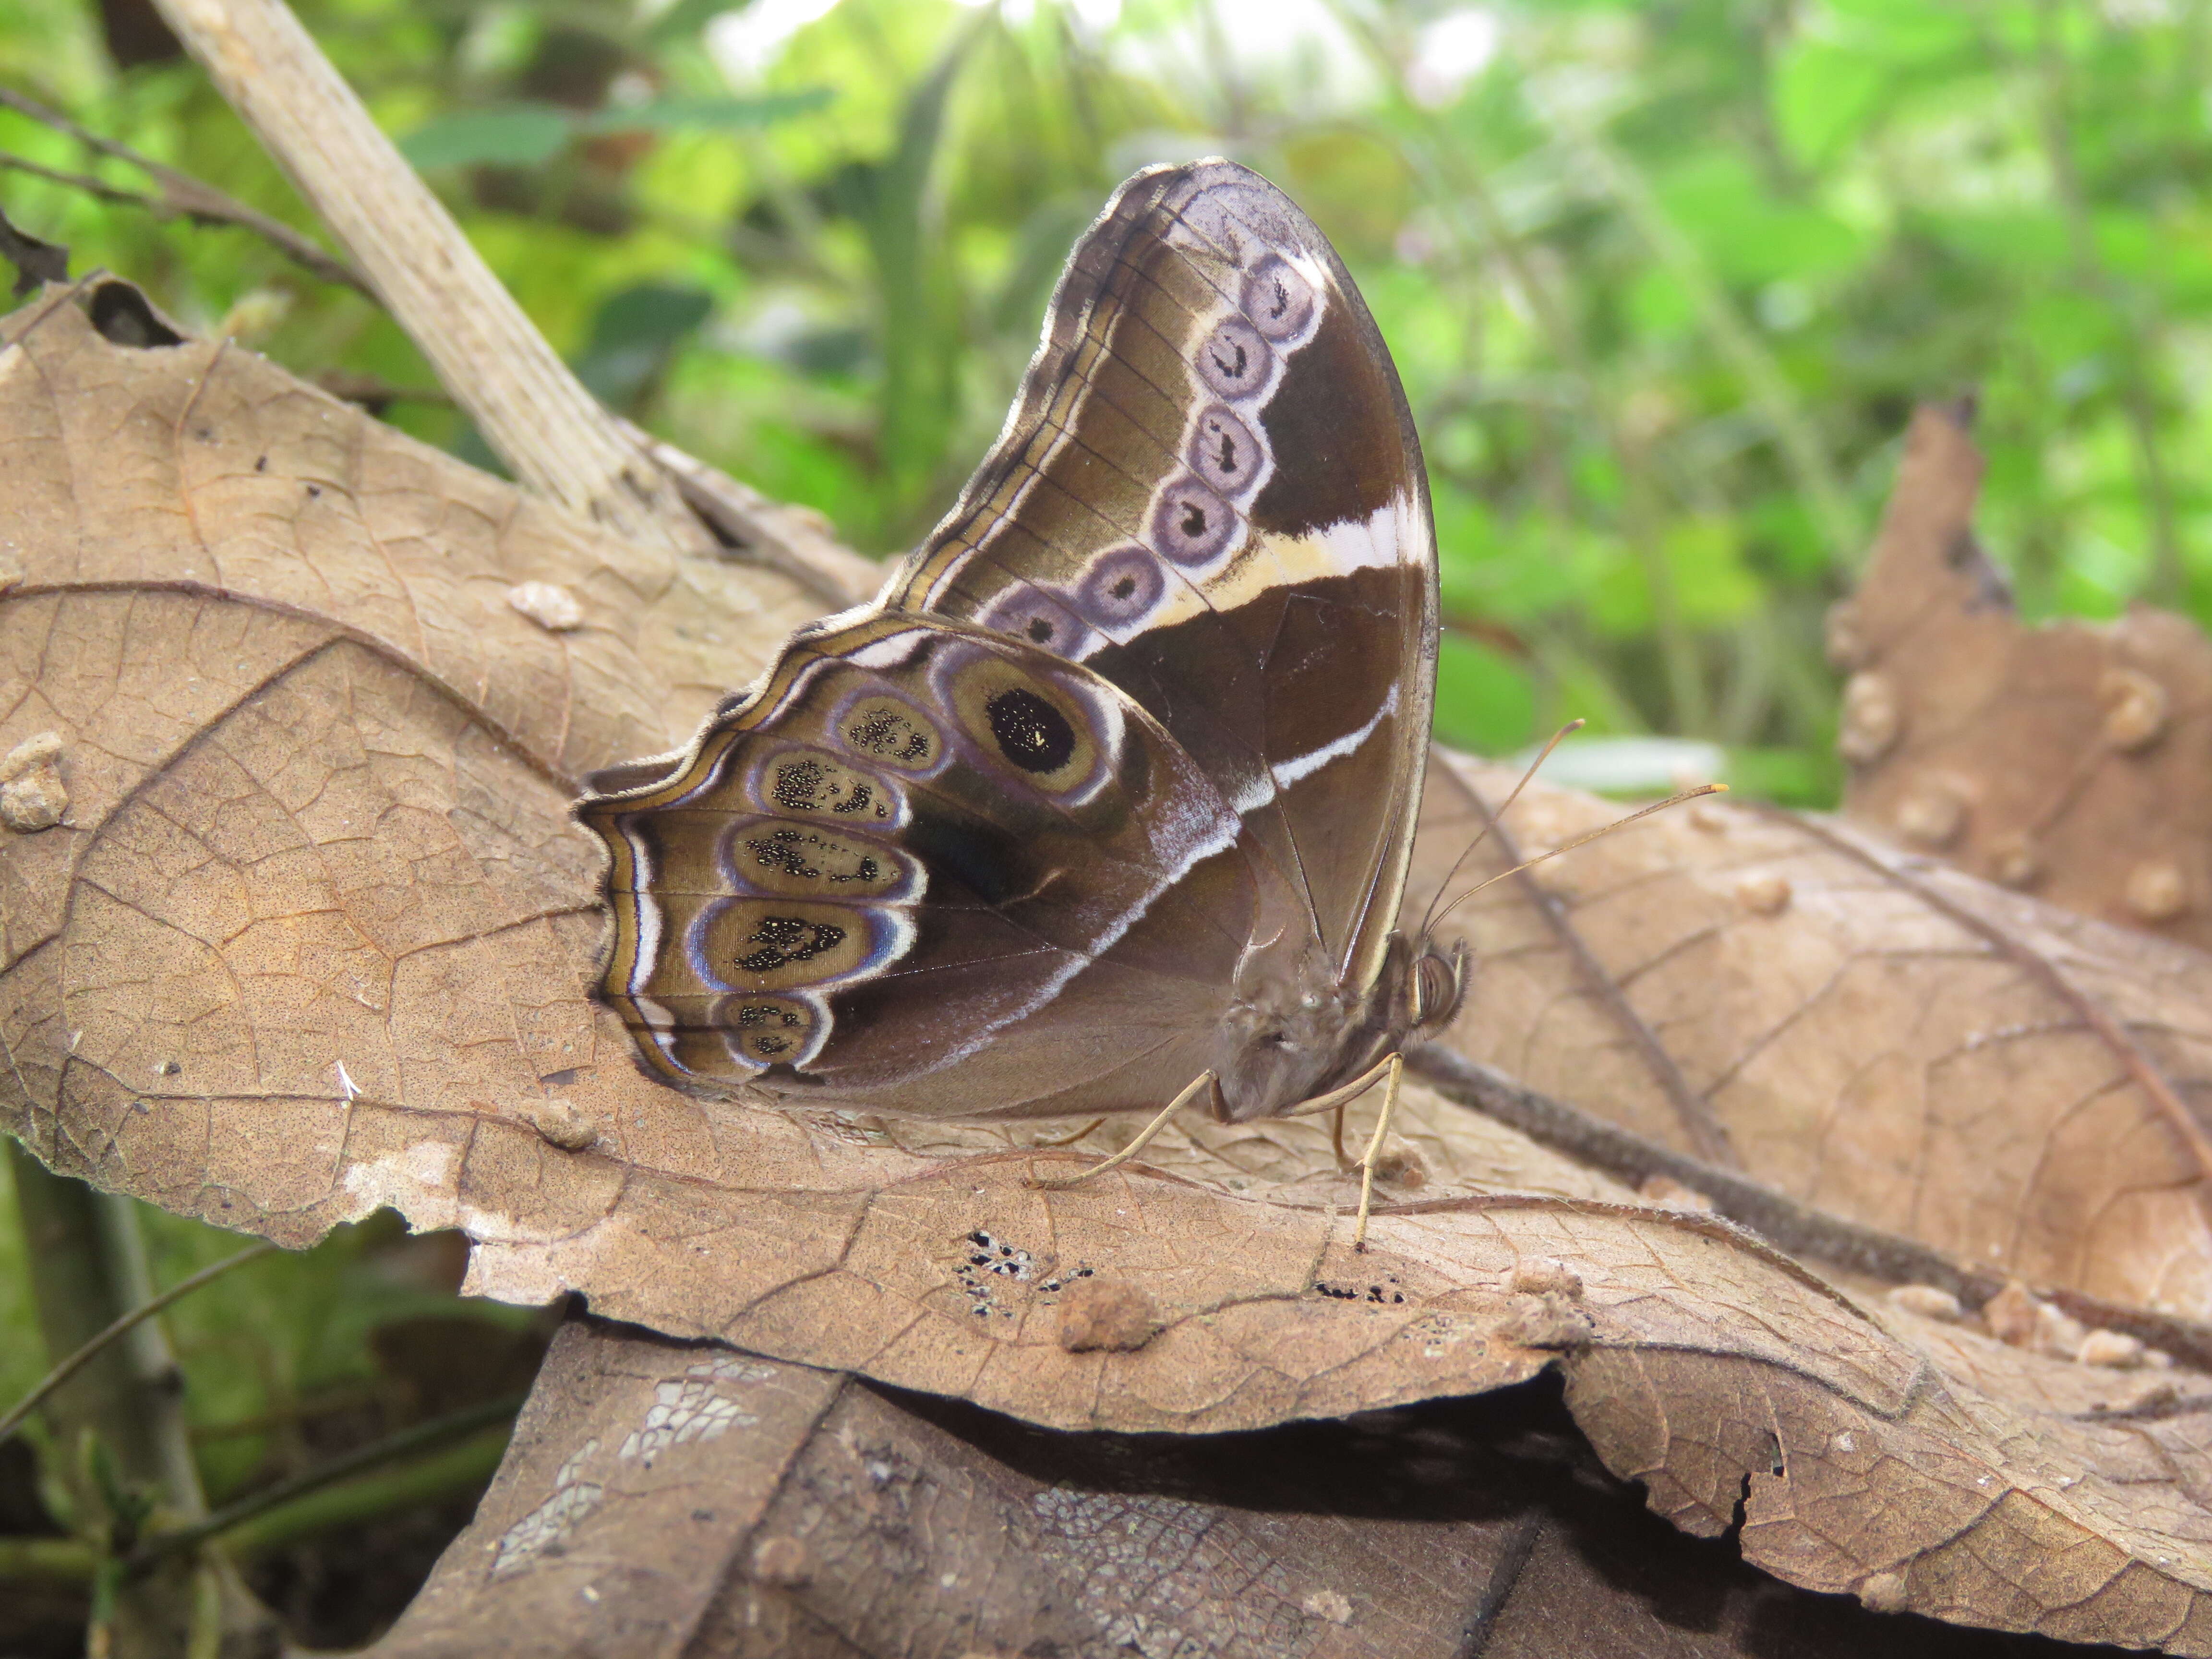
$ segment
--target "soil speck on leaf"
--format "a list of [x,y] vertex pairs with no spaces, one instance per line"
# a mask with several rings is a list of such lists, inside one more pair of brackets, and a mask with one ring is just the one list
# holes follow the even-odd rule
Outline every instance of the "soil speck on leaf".
[[1069,1286],[1060,1304],[1059,1345],[1067,1352],[1131,1352],[1143,1348],[1158,1333],[1164,1322],[1156,1304],[1144,1290],[1123,1281],[1091,1278]]

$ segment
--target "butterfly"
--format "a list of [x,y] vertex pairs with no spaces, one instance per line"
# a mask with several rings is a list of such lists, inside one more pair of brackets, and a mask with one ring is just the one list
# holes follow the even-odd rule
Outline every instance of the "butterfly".
[[599,984],[652,1075],[681,1087],[896,1115],[980,1120],[1152,1111],[1152,1131],[1201,1095],[1224,1122],[1330,1109],[1384,1081],[1386,1109],[1364,1160],[1359,1235],[1404,1046],[1448,1021],[1462,1000],[1465,960],[1398,927],[1429,736],[1437,646],[1436,543],[1421,451],[1394,363],[1351,277],[1324,236],[1281,191],[1242,165],[1218,159],[1142,171],[1122,185],[1073,251],[1003,432],[947,515],[869,604],[799,629],[760,681],[722,702],[682,753],[595,775],[578,815],[605,843],[612,937]]

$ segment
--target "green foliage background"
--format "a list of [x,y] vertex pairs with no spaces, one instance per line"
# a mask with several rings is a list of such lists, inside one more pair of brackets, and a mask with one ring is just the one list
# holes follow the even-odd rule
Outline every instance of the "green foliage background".
[[[2203,0],[1567,0],[1475,7],[1382,0],[308,0],[303,17],[445,195],[528,311],[610,401],[763,489],[820,507],[856,545],[892,552],[921,534],[996,431],[1066,246],[1116,180],[1141,163],[1224,151],[1276,178],[1340,244],[1395,350],[1430,451],[1451,616],[1438,726],[1463,744],[1509,750],[1577,714],[1598,734],[1667,733],[1722,744],[1738,782],[1802,803],[1831,797],[1833,686],[1819,650],[1819,618],[1863,555],[1913,400],[1977,392],[1993,469],[1984,524],[2031,614],[2112,615],[2132,599],[2212,610],[2202,454],[2212,264],[2206,206],[2208,15]],[[392,325],[358,296],[307,279],[245,233],[174,226],[17,172],[0,198],[25,227],[140,279],[196,328],[227,328],[295,368],[428,391],[428,373]],[[86,0],[11,0],[0,12],[0,76],[92,126],[304,225],[286,184],[187,63],[116,68]],[[138,180],[17,115],[0,112],[0,151],[129,185]],[[449,408],[401,400],[387,414],[424,436],[488,459]]]
[[[299,0],[304,20],[432,180],[537,322],[611,404],[766,491],[820,508],[855,545],[890,553],[923,532],[996,432],[1070,240],[1136,166],[1224,152],[1291,191],[1340,246],[1397,356],[1429,451],[1449,613],[1437,725],[1462,744],[1506,751],[1574,714],[1613,738],[1658,734],[1716,744],[1737,783],[1799,804],[1832,800],[1834,684],[1820,653],[1820,617],[1863,556],[1914,400],[1976,393],[1992,465],[1982,523],[2029,614],[2112,615],[2139,599],[2212,617],[2212,529],[2200,480],[2212,391],[2208,0],[1553,0],[1474,7],[1387,0]],[[170,223],[37,173],[58,169],[143,191],[143,177],[16,113],[0,110],[0,204],[22,228],[137,279],[194,330],[228,331],[304,374],[374,389],[388,419],[489,464],[398,329],[358,295],[313,280],[244,231]],[[187,62],[118,63],[91,0],[0,0],[0,82],[305,228],[289,185]],[[306,1262],[258,1265],[182,1316],[197,1413],[240,1419],[359,1368],[365,1322],[389,1302],[355,1241]],[[10,1228],[0,1226],[0,1401],[28,1382],[33,1360]],[[229,1247],[218,1235],[161,1220],[165,1281]]]

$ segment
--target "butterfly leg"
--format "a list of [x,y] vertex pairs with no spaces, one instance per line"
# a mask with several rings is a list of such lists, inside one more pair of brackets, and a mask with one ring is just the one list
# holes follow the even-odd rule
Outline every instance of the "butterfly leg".
[[1068,1187],[1087,1180],[1135,1158],[1176,1115],[1206,1091],[1218,1086],[1218,1075],[1209,1068],[1186,1087],[1122,1150],[1070,1176],[1032,1176],[1031,1186],[1050,1188]]
[[1343,1109],[1380,1080],[1385,1084],[1383,1108],[1367,1147],[1358,1164],[1362,1172],[1361,1197],[1353,1243],[1354,1250],[1363,1250],[1371,1204],[1374,1168],[1394,1115],[1403,1066],[1402,1055],[1394,1053],[1347,1083],[1296,1106],[1282,1116],[1306,1115],[1329,1109],[1338,1113],[1336,1147],[1340,1168],[1345,1165],[1340,1137]]
[[1107,1118],[1101,1115],[1072,1133],[1058,1136],[1040,1137],[1032,1141],[1032,1146],[1042,1148],[1056,1148],[1073,1145],[1085,1139],[1087,1135],[1107,1121]]
[[1376,1163],[1395,1113],[1403,1066],[1402,1055],[1394,1053],[1387,1058],[1383,1104],[1372,1135],[1359,1164],[1362,1173],[1360,1201],[1352,1247],[1356,1252],[1364,1251],[1371,1205],[1372,1188]]

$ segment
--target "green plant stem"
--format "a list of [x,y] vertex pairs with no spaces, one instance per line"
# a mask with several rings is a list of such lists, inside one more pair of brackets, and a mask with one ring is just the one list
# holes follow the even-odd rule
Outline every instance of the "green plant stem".
[[411,1461],[398,1468],[369,1473],[321,1488],[238,1522],[215,1540],[228,1555],[248,1559],[329,1531],[471,1493],[481,1487],[498,1468],[510,1437],[510,1425],[501,1423],[444,1449]]
[[97,1558],[92,1547],[82,1540],[62,1537],[0,1537],[0,1584],[10,1582],[37,1582],[66,1583],[88,1583],[93,1575]]
[[149,1522],[198,1519],[207,1510],[181,1409],[183,1379],[157,1318],[140,1317],[111,1336],[109,1330],[155,1297],[136,1204],[49,1170],[21,1142],[8,1142],[33,1299],[47,1353],[73,1361],[86,1346],[98,1345],[43,1401],[61,1477],[70,1490],[76,1530],[91,1553],[97,1595],[88,1645],[116,1659],[172,1659],[275,1638],[275,1620],[244,1589],[226,1562],[207,1553],[179,1554],[149,1573],[123,1572],[124,1560]]
[[143,1562],[189,1550],[210,1539],[224,1536],[262,1516],[365,1470],[404,1458],[417,1450],[512,1418],[526,1396],[516,1395],[485,1402],[416,1425],[240,1498],[185,1526],[152,1535],[143,1541],[136,1558]]
[[276,1251],[277,1245],[263,1241],[194,1273],[118,1317],[54,1367],[33,1389],[0,1419],[0,1442],[4,1442],[46,1397],[89,1363],[112,1341],[192,1292],[246,1263]]
[[6,164],[113,202],[137,206],[163,219],[185,218],[203,225],[241,228],[264,239],[301,267],[323,280],[348,286],[374,301],[366,280],[344,260],[331,254],[289,226],[192,177],[139,154],[130,147],[92,131],[18,92],[0,86],[0,105],[70,137],[92,152],[132,166],[154,181],[160,192],[155,198],[118,190],[96,179],[50,170],[13,157]]
[[[295,1544],[315,1535],[469,1493],[482,1485],[497,1468],[510,1437],[509,1427],[503,1423],[393,1468],[372,1471],[316,1486],[239,1519],[211,1540],[231,1559],[249,1559]],[[0,1539],[0,1586],[13,1581],[90,1584],[100,1559],[92,1547],[80,1540],[64,1538]]]

